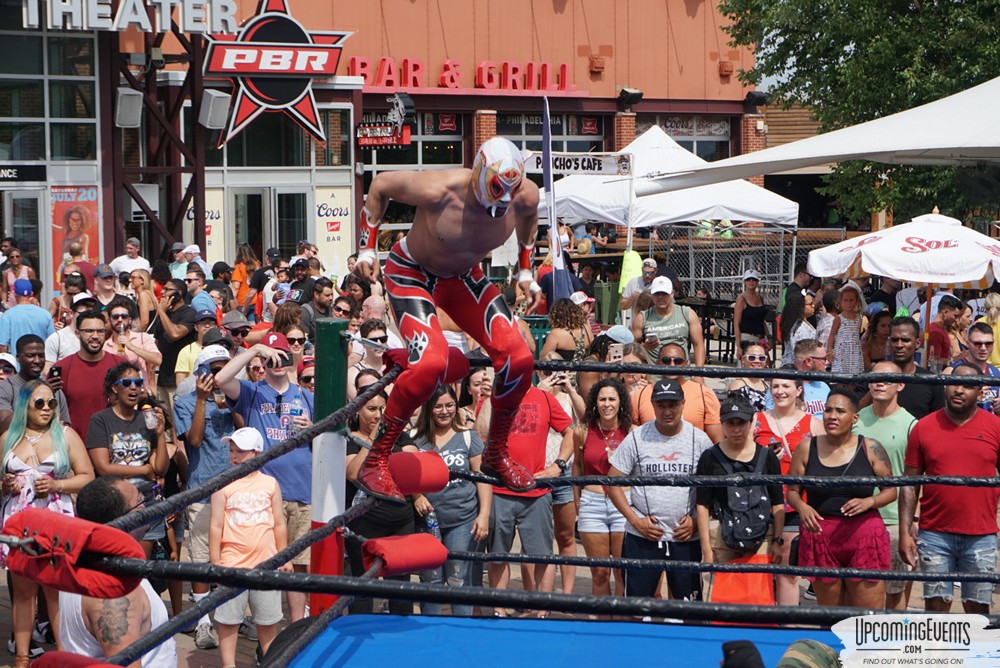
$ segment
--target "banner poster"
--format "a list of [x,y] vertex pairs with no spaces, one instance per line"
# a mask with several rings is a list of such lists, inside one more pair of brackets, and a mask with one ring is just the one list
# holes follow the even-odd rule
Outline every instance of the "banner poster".
[[318,250],[318,256],[325,268],[324,274],[330,277],[339,287],[339,281],[347,270],[347,257],[354,252],[355,239],[354,228],[352,188],[343,186],[339,187],[315,187],[315,218],[314,222],[315,240]]
[[205,231],[206,245],[204,258],[210,266],[219,261],[225,261],[231,264],[235,259],[235,243],[227,250],[227,231],[224,222],[225,190],[221,188],[205,189]]
[[52,215],[52,263],[54,274],[51,284],[58,290],[60,273],[65,261],[69,256],[69,246],[77,241],[82,245],[85,258],[96,264],[100,256],[99,237],[99,189],[95,184],[91,186],[50,186],[50,196]]

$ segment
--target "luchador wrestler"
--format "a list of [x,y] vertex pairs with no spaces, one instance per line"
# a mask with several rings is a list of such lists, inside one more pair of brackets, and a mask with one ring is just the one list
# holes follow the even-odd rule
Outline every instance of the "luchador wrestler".
[[405,502],[388,469],[388,456],[412,415],[448,375],[448,346],[437,319],[435,305],[440,307],[489,354],[496,372],[489,434],[483,458],[484,468],[498,474],[511,489],[524,490],[534,487],[533,475],[508,457],[507,438],[520,401],[532,383],[533,357],[520,335],[501,293],[485,276],[479,264],[487,253],[502,245],[514,230],[520,248],[518,284],[538,302],[542,294],[532,280],[531,260],[537,227],[538,187],[524,177],[523,158],[511,141],[494,136],[479,148],[472,169],[382,172],[373,179],[362,215],[358,263],[373,267],[378,227],[391,199],[417,207],[410,233],[392,247],[384,268],[387,297],[408,351],[407,366],[394,385],[373,444],[355,482],[368,493],[385,501]]

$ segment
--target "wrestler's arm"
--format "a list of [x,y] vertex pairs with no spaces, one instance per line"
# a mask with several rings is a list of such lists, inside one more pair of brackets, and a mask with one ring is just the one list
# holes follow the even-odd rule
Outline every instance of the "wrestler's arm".
[[530,296],[528,312],[533,312],[541,302],[542,296],[541,288],[534,282],[532,271],[534,247],[538,229],[538,215],[539,193],[537,185],[525,179],[518,194],[515,209],[516,220],[515,231],[519,247],[518,260],[518,274],[517,281],[524,293]]
[[365,204],[360,213],[360,235],[357,264],[366,265],[365,269],[370,270],[375,262],[377,246],[378,229],[390,201],[393,200],[425,209],[435,209],[442,205],[449,190],[447,178],[439,171],[391,171],[378,174],[372,181]]

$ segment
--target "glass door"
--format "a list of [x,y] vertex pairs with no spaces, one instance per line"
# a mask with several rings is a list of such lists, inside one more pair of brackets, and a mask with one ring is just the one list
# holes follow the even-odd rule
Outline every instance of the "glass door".
[[2,202],[0,202],[0,237],[13,237],[16,241],[24,259],[33,268],[38,279],[42,281],[45,288],[45,301],[39,296],[40,303],[46,304],[53,287],[50,277],[51,258],[42,251],[49,236],[42,230],[48,231],[48,225],[43,226],[41,218],[44,190],[1,190]]
[[283,258],[290,258],[296,254],[298,242],[304,240],[310,240],[315,243],[308,232],[309,199],[310,191],[299,189],[283,189],[274,188],[274,205],[277,246],[281,252]]
[[263,260],[265,251],[273,246],[271,226],[271,197],[270,188],[235,188],[230,190],[230,197],[231,209],[234,213],[233,217],[235,246],[246,243],[252,247],[257,257]]

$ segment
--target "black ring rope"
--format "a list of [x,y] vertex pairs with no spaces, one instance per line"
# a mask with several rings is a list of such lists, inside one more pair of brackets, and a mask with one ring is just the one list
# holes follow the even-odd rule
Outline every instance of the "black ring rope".
[[[540,609],[569,613],[670,617],[687,620],[736,622],[754,624],[808,624],[827,627],[850,616],[893,614],[897,611],[837,606],[793,606],[745,605],[637,597],[619,597],[503,590],[421,583],[364,579],[359,577],[314,575],[306,573],[282,573],[258,569],[241,569],[185,562],[151,561],[108,556],[100,561],[101,569],[117,574],[145,578],[179,579],[227,585],[216,592],[227,590],[232,586],[265,590],[278,590],[384,598],[417,602],[460,603],[483,606]],[[1000,615],[990,615],[991,623],[1000,623]],[[925,614],[925,611],[909,610],[907,614]],[[108,661],[119,663],[117,655]]]
[[194,503],[202,500],[231,483],[261,468],[270,462],[304,444],[309,443],[320,434],[334,430],[343,424],[366,403],[401,373],[401,368],[397,366],[387,372],[383,377],[360,392],[355,399],[331,414],[291,437],[269,448],[259,455],[214,477],[197,487],[180,492],[168,498],[127,514],[107,524],[127,532],[156,520],[162,519]]
[[[325,610],[313,620],[305,630],[299,635],[278,655],[274,659],[268,658],[268,668],[284,668],[292,662],[310,643],[319,637],[333,619],[343,614],[351,603],[355,600],[356,596],[341,596],[334,604]],[[375,558],[371,567],[359,577],[370,580],[376,578],[383,565],[381,558]]]
[[[243,590],[224,585],[162,625],[152,629],[150,633],[108,659],[109,664],[128,665],[141,658],[144,654],[224,603],[238,595]],[[363,515],[380,502],[371,496],[328,521],[324,526],[311,530],[262,563],[251,569],[239,569],[251,574],[249,578],[265,578],[266,574],[283,565],[307,548],[325,538],[355,519]],[[108,557],[94,559],[92,567],[104,569],[115,560]],[[219,569],[223,567],[202,564],[189,564],[200,568]],[[175,562],[148,562],[153,563],[179,563]],[[252,586],[257,589],[264,587]]]
[[666,561],[658,559],[573,557],[558,555],[539,555],[463,552],[449,552],[449,559],[474,562],[546,564],[629,569],[711,573],[764,573],[802,577],[904,581],[913,582],[983,582],[1000,583],[1000,573],[926,573],[918,571],[890,571],[844,567],[834,568],[829,567],[795,566],[785,564],[713,563],[686,561]]

